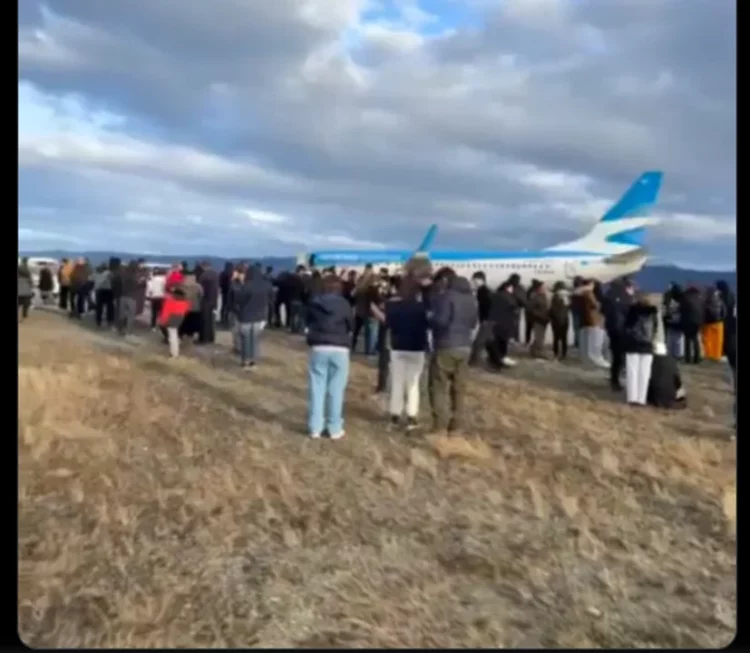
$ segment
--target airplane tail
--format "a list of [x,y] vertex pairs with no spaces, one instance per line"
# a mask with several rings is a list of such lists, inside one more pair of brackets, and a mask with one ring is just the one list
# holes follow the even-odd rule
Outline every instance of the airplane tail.
[[430,227],[424,238],[414,253],[414,256],[429,256],[429,251],[437,235],[438,229],[437,225],[433,223]]
[[649,171],[643,173],[630,187],[625,193],[604,215],[588,234],[578,240],[548,248],[546,251],[570,252],[574,251],[595,254],[615,255],[629,252],[643,248],[646,234],[646,227],[658,223],[658,218],[651,217],[650,213],[658,198],[663,177],[662,171]]

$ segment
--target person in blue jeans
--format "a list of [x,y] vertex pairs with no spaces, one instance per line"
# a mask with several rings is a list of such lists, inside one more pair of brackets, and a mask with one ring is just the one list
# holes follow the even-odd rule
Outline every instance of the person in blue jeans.
[[341,439],[344,435],[343,408],[349,372],[351,339],[353,328],[353,319],[350,304],[341,293],[341,282],[335,275],[327,274],[322,281],[322,292],[311,299],[307,309],[307,342],[310,348],[308,366],[309,397],[308,436],[317,440],[325,430],[331,439]]
[[258,356],[258,350],[260,334],[268,315],[268,308],[273,298],[273,288],[270,281],[263,275],[262,270],[258,265],[247,269],[243,284],[235,289],[234,299],[238,323],[241,364],[244,369],[249,369],[255,366]]

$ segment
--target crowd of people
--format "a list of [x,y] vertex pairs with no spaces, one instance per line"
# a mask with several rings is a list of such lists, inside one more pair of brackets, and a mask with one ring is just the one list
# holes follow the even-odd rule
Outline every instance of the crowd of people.
[[[453,434],[466,428],[464,402],[467,377],[485,355],[488,367],[502,371],[518,363],[508,355],[511,341],[527,344],[531,358],[547,359],[546,336],[551,330],[553,358],[566,361],[572,326],[572,346],[584,363],[607,370],[612,391],[625,391],[626,402],[634,406],[652,405],[667,409],[683,407],[687,399],[677,360],[692,365],[706,359],[728,361],[736,383],[736,300],[725,281],[708,288],[670,286],[660,302],[654,302],[628,279],[617,280],[605,288],[595,280],[575,279],[571,288],[559,281],[551,289],[536,279],[527,290],[515,274],[493,291],[480,271],[467,280],[448,267],[433,273],[427,260],[412,260],[398,276],[367,266],[363,272],[308,269],[303,266],[277,274],[259,264],[227,264],[219,273],[207,260],[191,267],[185,262],[173,264],[169,270],[149,268],[143,259],[123,263],[116,258],[94,268],[85,258],[61,261],[58,272],[59,306],[75,320],[92,311],[97,327],[110,326],[126,338],[132,334],[136,317],[149,305],[151,329],[160,331],[171,356],[179,357],[181,343],[188,339],[202,346],[215,342],[216,324],[232,332],[234,349],[243,369],[249,370],[262,361],[261,345],[265,328],[286,329],[294,334],[304,334],[309,347],[308,378],[309,396],[308,433],[314,439],[325,433],[334,440],[344,435],[344,401],[351,357],[361,340],[364,355],[378,356],[376,393],[387,395],[389,427],[418,429],[422,380],[426,376],[433,432]],[[18,301],[23,320],[27,317],[35,284],[24,260],[18,269]],[[49,302],[53,273],[44,266],[38,276],[38,290],[43,302]],[[526,325],[521,334],[521,314]]]

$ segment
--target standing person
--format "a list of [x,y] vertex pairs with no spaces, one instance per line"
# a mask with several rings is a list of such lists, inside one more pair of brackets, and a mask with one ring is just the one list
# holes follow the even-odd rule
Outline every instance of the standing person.
[[478,311],[469,281],[451,270],[446,274],[447,290],[432,297],[430,308],[431,312],[429,323],[433,333],[433,352],[430,363],[431,379],[430,387],[434,431],[439,434],[446,431],[450,434],[455,434],[464,428],[466,379],[468,371],[468,362],[472,341],[472,333],[478,322]]
[[162,269],[153,270],[152,276],[148,279],[146,291],[146,297],[149,299],[151,312],[151,320],[150,322],[152,331],[156,331],[157,323],[161,311],[165,296],[166,288],[166,271]]
[[701,360],[701,349],[699,341],[699,336],[704,317],[704,299],[699,289],[693,285],[689,285],[683,294],[680,304],[680,315],[684,340],[684,355],[686,364],[699,364]]
[[477,271],[472,276],[472,283],[475,289],[478,312],[479,327],[473,341],[469,361],[469,366],[475,366],[479,364],[482,352],[487,349],[493,338],[493,323],[490,318],[490,314],[492,301],[492,294],[486,284],[486,277],[483,271]]
[[71,276],[76,263],[66,258],[63,258],[58,272],[59,292],[59,308],[62,310],[68,310],[71,302],[70,288],[71,282]]
[[195,334],[200,334],[201,330],[202,310],[202,297],[203,291],[201,286],[196,280],[194,275],[185,275],[182,287],[185,295],[185,299],[191,304],[179,328],[179,337],[186,336],[193,342]]
[[578,291],[581,297],[582,321],[582,333],[580,347],[583,360],[603,368],[610,368],[609,364],[602,356],[604,342],[603,317],[601,311],[601,304],[595,293],[595,285],[593,280],[587,280]]
[[524,344],[527,346],[531,346],[534,328],[534,315],[529,310],[528,302],[529,302],[536,286],[540,282],[536,279],[532,279],[530,288],[526,293],[526,304],[524,308],[524,320],[525,324],[524,335]]
[[515,324],[511,340],[518,343],[522,342],[521,338],[522,336],[520,332],[521,316],[526,305],[527,297],[527,291],[521,283],[520,275],[514,273],[507,279],[510,285],[513,289],[513,294],[516,304],[514,315],[514,320]]
[[32,276],[28,264],[28,258],[23,258],[18,266],[18,279],[17,308],[21,308],[21,321],[27,318],[33,295],[33,287]]
[[144,312],[145,308],[147,288],[148,280],[150,276],[149,271],[145,265],[145,259],[139,258],[136,264],[137,276],[136,311],[135,313],[136,317],[140,315]]
[[629,405],[646,406],[653,358],[654,343],[658,330],[658,310],[649,303],[648,299],[644,294],[640,293],[626,315],[624,326],[624,347],[626,358],[626,398]]
[[490,320],[492,324],[492,338],[487,349],[488,359],[492,366],[496,368],[514,367],[517,363],[508,356],[509,343],[515,332],[516,324],[515,320],[517,307],[515,289],[509,279],[501,285],[492,296],[490,311]]
[[396,283],[395,293],[385,304],[383,317],[390,337],[391,349],[390,355],[391,383],[388,406],[391,428],[398,427],[405,410],[407,432],[417,428],[420,399],[420,383],[425,361],[425,354],[428,343],[427,335],[428,325],[426,306],[420,297],[421,289],[417,281],[408,277]]
[[43,305],[47,305],[54,291],[54,280],[52,272],[46,263],[43,263],[40,270],[38,286]]
[[354,293],[357,283],[357,275],[355,270],[350,270],[347,274],[345,279],[342,284],[342,294],[352,307],[354,307],[355,301]]
[[662,302],[662,316],[665,333],[665,344],[668,354],[676,358],[681,358],[683,354],[684,342],[683,344],[682,322],[680,310],[682,298],[683,290],[678,284],[673,282],[664,294]]
[[534,280],[528,294],[528,300],[526,310],[527,319],[531,322],[532,327],[531,332],[532,337],[530,354],[533,358],[542,359],[546,359],[547,357],[544,351],[547,327],[549,323],[550,302],[544,282],[538,280]]
[[171,292],[172,288],[183,283],[185,274],[183,267],[184,263],[173,263],[167,275],[165,282],[165,292]]
[[583,332],[582,324],[583,320],[583,298],[581,293],[581,289],[584,284],[583,278],[577,275],[573,280],[573,291],[570,300],[570,305],[571,317],[573,325],[574,340],[573,347],[580,350],[584,348],[581,347]]
[[90,287],[89,282],[91,273],[91,269],[87,259],[81,257],[77,260],[70,277],[70,291],[71,295],[70,308],[70,316],[76,318],[80,319],[85,312],[87,312],[88,297],[90,293]]
[[610,367],[610,386],[612,391],[622,391],[621,378],[626,359],[625,348],[625,323],[626,317],[635,299],[635,289],[629,278],[612,283],[605,298],[603,309],[606,330],[609,338],[611,356]]
[[119,299],[118,314],[117,313],[118,325],[118,330],[121,335],[127,337],[132,335],[137,313],[137,309],[140,292],[140,276],[137,261],[131,260],[124,269],[121,276],[121,295]]
[[268,308],[272,303],[272,286],[270,281],[263,275],[259,266],[253,266],[247,270],[243,285],[237,289],[234,299],[237,313],[241,355],[241,364],[243,369],[250,369],[256,365],[259,352],[259,339],[264,325],[268,317]]
[[340,280],[332,274],[323,278],[322,292],[310,299],[307,312],[307,342],[310,348],[308,367],[309,399],[308,432],[311,438],[318,439],[325,429],[331,439],[341,439],[345,434],[343,416],[344,401],[349,372],[351,335],[353,326],[351,310],[348,303],[341,295]]
[[123,283],[123,274],[124,270],[121,264],[121,260],[116,257],[111,257],[109,262],[110,278],[114,310],[114,323],[119,326],[120,320],[120,307],[122,295]]
[[229,320],[232,337],[233,352],[241,356],[241,345],[238,314],[238,299],[245,281],[245,275],[247,271],[247,265],[244,263],[239,263],[234,269],[227,297],[227,301],[229,305]]
[[382,314],[385,309],[385,304],[389,298],[393,296],[400,285],[400,278],[390,278],[381,274],[381,278],[377,286],[377,291],[374,295],[370,310],[371,319],[378,325],[372,329],[378,333],[375,346],[378,357],[378,370],[375,394],[381,395],[386,394],[390,369],[390,358],[389,329],[385,321],[380,322],[376,319],[378,313]]
[[703,346],[704,358],[714,361],[719,361],[722,359],[724,350],[724,333],[725,307],[720,294],[718,290],[712,286],[706,289],[704,313],[704,321],[701,331],[701,337]]
[[371,312],[370,306],[376,298],[377,290],[375,286],[376,282],[375,276],[372,270],[372,266],[369,263],[358,282],[354,292],[355,305],[354,310],[354,329],[353,327],[351,350],[355,353],[360,332],[364,331],[365,348],[365,355],[372,355],[374,348],[372,329]]
[[201,301],[201,328],[199,339],[199,344],[212,344],[215,340],[215,311],[217,307],[219,292],[219,278],[218,273],[214,270],[209,261],[203,261],[201,264],[201,273],[199,278],[196,274],[196,278],[203,291]]
[[169,346],[170,357],[175,358],[179,357],[180,349],[180,327],[186,315],[190,308],[190,302],[186,299],[184,289],[179,285],[174,285],[171,289],[165,296],[160,306],[160,311],[158,319],[159,326],[160,326]]
[[231,312],[228,297],[230,287],[234,271],[234,266],[232,262],[226,262],[222,271],[219,276],[219,285],[221,301],[220,318],[220,323],[223,328],[229,328],[229,317]]
[[570,302],[568,290],[567,290],[563,281],[557,281],[553,287],[553,295],[550,304],[549,318],[553,337],[553,354],[555,358],[561,361],[567,359],[568,345],[568,334],[570,326]]
[[716,282],[716,286],[724,306],[724,355],[728,358],[732,339],[735,338],[737,325],[736,320],[736,299],[728,284],[725,280],[720,280]]
[[290,331],[295,334],[303,333],[304,325],[304,303],[305,297],[304,266],[298,266],[295,272],[287,277],[285,281],[286,286],[285,291],[287,321],[287,325]]
[[96,269],[92,277],[94,286],[95,302],[95,320],[97,327],[101,327],[103,318],[106,317],[107,327],[113,327],[115,316],[112,286],[111,272],[105,264],[100,264]]

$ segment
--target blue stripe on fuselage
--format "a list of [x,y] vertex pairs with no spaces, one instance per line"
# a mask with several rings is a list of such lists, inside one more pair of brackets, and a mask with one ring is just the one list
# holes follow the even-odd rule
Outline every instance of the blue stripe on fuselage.
[[[586,251],[519,251],[509,252],[487,251],[476,251],[434,250],[429,252],[430,260],[449,262],[453,261],[457,262],[479,260],[547,260],[603,256],[602,252]],[[403,263],[407,261],[413,256],[413,252],[409,250],[375,250],[367,251],[347,250],[313,252],[316,266],[329,265],[363,265],[369,263]]]

